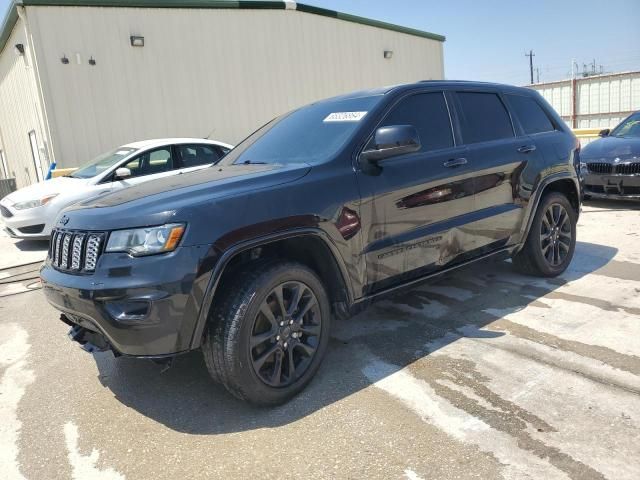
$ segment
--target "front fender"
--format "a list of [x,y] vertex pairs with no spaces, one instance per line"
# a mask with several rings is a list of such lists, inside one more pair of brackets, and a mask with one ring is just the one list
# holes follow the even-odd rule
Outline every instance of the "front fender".
[[239,254],[248,250],[270,244],[281,240],[304,236],[313,236],[322,240],[329,249],[340,271],[347,293],[349,305],[353,303],[354,296],[345,263],[336,246],[331,240],[327,233],[318,228],[308,227],[301,227],[266,235],[264,235],[232,245],[226,247],[217,258],[205,291],[191,341],[191,350],[200,347],[209,312],[220,281],[229,262]]

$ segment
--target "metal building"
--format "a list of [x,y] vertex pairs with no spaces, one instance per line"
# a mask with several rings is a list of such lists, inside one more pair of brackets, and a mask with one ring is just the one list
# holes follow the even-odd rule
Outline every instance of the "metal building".
[[443,36],[287,1],[149,0],[14,0],[0,31],[0,174],[17,178],[18,187],[40,180],[54,160],[60,168],[76,166],[117,145],[140,139],[171,136],[210,137],[234,144],[272,117],[317,99],[359,89],[419,80],[443,78]]
[[612,128],[633,112],[640,110],[640,72],[624,72],[585,77],[531,85],[530,87],[540,92],[570,126],[575,129],[592,128]]

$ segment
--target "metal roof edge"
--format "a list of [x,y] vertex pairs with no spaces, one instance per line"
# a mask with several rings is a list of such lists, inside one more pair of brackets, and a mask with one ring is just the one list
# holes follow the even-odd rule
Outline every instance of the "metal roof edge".
[[274,1],[240,0],[232,1],[224,0],[73,0],[13,0],[10,4],[0,30],[0,53],[3,51],[17,21],[18,17],[17,6],[68,6],[91,7],[157,8],[175,8],[264,9],[278,10],[293,9],[303,12],[375,27],[444,42],[446,38],[441,35],[385,22],[291,1]]
[[313,6],[302,3],[296,3],[296,10],[304,12],[328,17],[375,27],[430,39],[442,42],[446,40],[445,36],[429,32],[411,28],[381,21],[359,16]]
[[2,25],[0,28],[0,54],[2,53],[8,41],[19,18],[17,8],[21,3],[20,1],[12,1],[9,5],[7,12],[3,20]]

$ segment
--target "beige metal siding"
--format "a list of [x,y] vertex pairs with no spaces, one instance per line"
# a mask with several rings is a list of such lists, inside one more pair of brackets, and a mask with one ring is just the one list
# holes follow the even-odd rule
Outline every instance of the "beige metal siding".
[[[634,111],[640,110],[640,71],[622,74],[614,74],[585,78],[576,78],[576,128],[612,128]],[[540,92],[557,111],[570,126],[573,106],[573,97],[570,79],[563,81],[531,86]]]
[[[169,136],[206,136],[214,129],[213,137],[234,144],[272,117],[314,100],[359,89],[425,79],[441,79],[443,75],[442,42],[406,34],[290,10],[92,8],[90,7],[27,7],[38,59],[56,159],[62,167],[72,166],[116,145],[139,139]],[[130,47],[130,35],[144,35],[145,47]],[[393,59],[383,59],[384,50],[393,50]],[[71,60],[67,66],[59,62],[63,53]],[[94,67],[87,63],[91,56],[97,61]]]
[[[18,187],[26,186],[37,181],[35,165],[33,161],[29,139],[29,132],[35,130],[42,170],[46,174],[48,168],[47,137],[43,134],[40,105],[33,66],[30,59],[30,48],[23,21],[19,19],[5,48],[0,54],[0,148],[3,152],[7,164],[10,177],[15,177]],[[19,56],[15,53],[14,44],[23,44],[26,50],[24,56]]]

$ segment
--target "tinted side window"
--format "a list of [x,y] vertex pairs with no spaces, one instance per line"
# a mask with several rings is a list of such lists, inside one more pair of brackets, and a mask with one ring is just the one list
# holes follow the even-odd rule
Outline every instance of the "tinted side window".
[[460,92],[456,93],[459,99],[462,135],[464,143],[468,144],[513,137],[514,133],[508,113],[499,96],[493,93]]
[[129,162],[123,166],[131,171],[131,177],[137,177],[169,171],[173,168],[173,163],[169,146],[147,152],[146,152],[129,161]]
[[180,160],[180,164],[179,168],[188,168],[203,165],[215,163],[221,159],[223,155],[218,148],[208,145],[177,145],[176,147],[178,156]]
[[453,146],[453,138],[448,110],[442,93],[426,93],[406,97],[397,104],[386,117],[380,126],[403,125],[412,125],[417,129],[422,145],[421,151],[429,151]]
[[547,115],[539,104],[533,98],[525,96],[508,94],[506,96],[510,105],[517,116],[526,134],[532,134],[553,131],[555,130],[554,126]]

